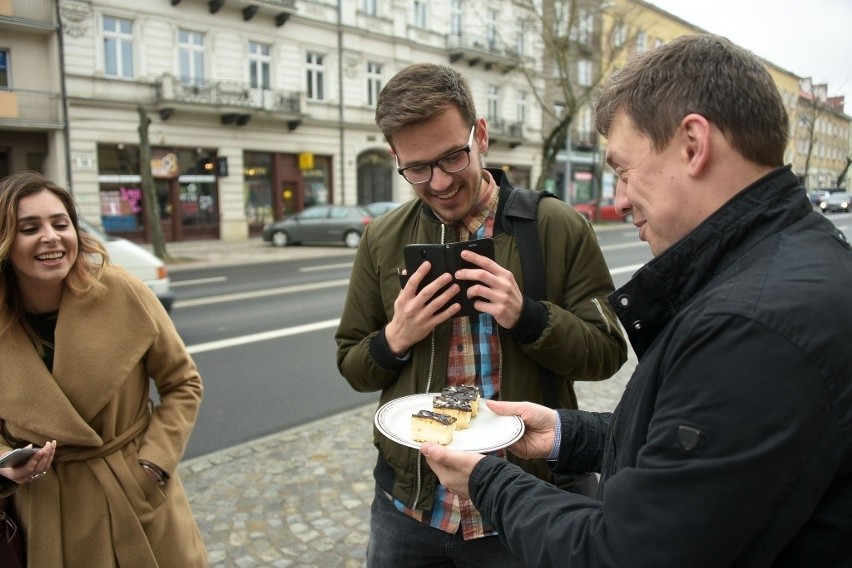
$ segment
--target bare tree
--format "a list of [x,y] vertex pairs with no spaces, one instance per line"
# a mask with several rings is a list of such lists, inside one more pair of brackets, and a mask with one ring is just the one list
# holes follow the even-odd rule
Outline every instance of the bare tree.
[[154,184],[151,169],[151,155],[148,131],[151,121],[144,109],[140,105],[137,109],[139,117],[138,133],[140,142],[139,151],[139,157],[142,189],[145,199],[147,228],[152,242],[154,255],[165,261],[170,259],[166,249],[165,241],[161,225]]
[[[517,69],[524,75],[543,114],[541,173],[534,187],[543,187],[545,179],[552,174],[558,156],[566,149],[569,136],[578,114],[584,106],[593,104],[598,90],[604,80],[615,70],[615,66],[631,41],[627,32],[629,17],[637,8],[617,7],[614,3],[595,0],[513,0],[513,5],[527,15],[524,27],[532,40],[538,43],[541,51],[540,64],[523,60]],[[587,133],[592,139],[584,141],[596,147],[597,135],[593,128]],[[604,34],[602,22],[605,14],[612,23]],[[577,72],[580,64],[585,66],[582,74]]]
[[849,169],[852,164],[852,156],[845,156],[846,163],[844,167],[838,176],[836,182],[835,187],[843,187],[844,179]]

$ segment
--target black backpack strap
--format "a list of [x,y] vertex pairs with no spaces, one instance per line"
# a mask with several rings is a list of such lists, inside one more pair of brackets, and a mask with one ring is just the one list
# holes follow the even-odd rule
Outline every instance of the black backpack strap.
[[[515,235],[521,261],[525,295],[534,300],[541,301],[546,299],[546,276],[544,259],[538,231],[537,218],[538,202],[544,197],[556,197],[550,192],[519,189],[514,188],[509,195],[503,211],[503,226],[505,231]],[[551,408],[560,408],[560,404],[555,378],[552,372],[539,366],[540,385],[542,393],[542,403]]]

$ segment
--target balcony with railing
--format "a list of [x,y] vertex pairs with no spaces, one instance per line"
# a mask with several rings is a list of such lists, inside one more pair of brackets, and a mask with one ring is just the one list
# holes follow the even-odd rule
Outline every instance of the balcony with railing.
[[6,128],[14,130],[58,130],[64,127],[61,110],[62,100],[58,93],[32,90],[16,89],[14,90],[0,90],[0,128]]
[[511,149],[521,145],[524,141],[524,132],[523,123],[519,122],[509,122],[501,118],[488,117],[487,121],[489,137],[489,144],[507,143]]
[[486,70],[495,69],[503,73],[507,73],[518,66],[521,62],[521,56],[514,49],[504,46],[496,39],[474,34],[450,34],[447,38],[447,47],[449,51],[449,59],[450,63],[465,62],[471,67],[481,64]]
[[52,0],[6,0],[0,2],[0,28],[28,28],[43,33],[51,32],[57,28],[54,4]]
[[253,87],[248,84],[234,81],[216,81],[177,77],[169,74],[164,74],[157,80],[156,99],[157,109],[164,120],[168,119],[175,112],[187,112],[195,114],[220,114],[222,124],[246,125],[253,117],[286,121],[289,129],[293,130],[300,124],[302,116],[302,92],[287,91]]

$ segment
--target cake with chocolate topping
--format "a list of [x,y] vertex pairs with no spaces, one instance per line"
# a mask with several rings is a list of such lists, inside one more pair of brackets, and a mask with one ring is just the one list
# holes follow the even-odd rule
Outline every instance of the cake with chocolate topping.
[[477,417],[478,407],[480,396],[478,387],[470,385],[461,385],[455,386],[445,387],[442,391],[441,395],[445,397],[456,398],[468,401],[471,406],[472,417]]
[[434,411],[450,415],[457,419],[456,429],[460,430],[468,428],[472,415],[472,406],[470,401],[459,397],[439,395],[433,398],[433,409]]
[[453,416],[423,409],[412,415],[411,420],[411,431],[412,439],[417,442],[434,442],[444,445],[448,445],[452,440],[456,429],[457,419]]

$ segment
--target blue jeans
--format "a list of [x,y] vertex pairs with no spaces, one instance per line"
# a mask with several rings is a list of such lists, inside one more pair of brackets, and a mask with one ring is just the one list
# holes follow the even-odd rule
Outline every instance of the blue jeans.
[[449,568],[520,568],[524,566],[502,544],[496,535],[464,541],[460,530],[454,535],[419,522],[398,511],[378,485],[371,508],[371,524],[367,555],[367,568],[418,568],[422,567]]

